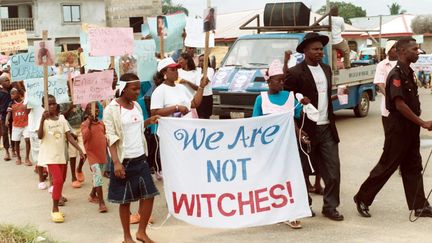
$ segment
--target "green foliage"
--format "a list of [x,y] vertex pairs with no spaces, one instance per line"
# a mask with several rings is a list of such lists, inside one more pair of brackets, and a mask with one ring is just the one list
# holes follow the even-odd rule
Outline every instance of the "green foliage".
[[174,5],[171,0],[162,0],[162,12],[164,15],[169,14],[173,14],[179,12],[184,12],[187,16],[189,13],[188,9],[184,7],[180,4]]
[[5,224],[0,224],[0,242],[5,243],[32,243],[36,242],[41,243],[55,243],[55,241],[51,240],[46,236],[44,232],[40,232],[35,228],[31,226],[19,227],[13,225]]
[[397,3],[392,3],[391,5],[387,5],[388,9],[389,9],[390,15],[397,15],[406,13],[406,10],[403,10],[401,5],[400,5]]
[[[366,10],[359,6],[357,6],[351,3],[343,2],[330,2],[331,7],[332,6],[337,6],[339,11],[339,16],[343,17],[345,22],[346,23],[351,24],[350,19],[349,21],[350,18],[361,17],[365,17],[366,15]],[[326,5],[323,5],[317,12],[317,13],[322,15],[326,13]]]

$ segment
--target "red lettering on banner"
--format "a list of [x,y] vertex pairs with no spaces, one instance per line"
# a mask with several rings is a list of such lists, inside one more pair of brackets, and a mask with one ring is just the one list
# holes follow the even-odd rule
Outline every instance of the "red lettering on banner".
[[294,203],[294,199],[292,195],[292,193],[291,182],[289,181],[287,182],[286,182],[288,194],[290,199],[289,200],[289,201],[292,205]]
[[255,192],[255,196],[256,212],[262,212],[271,210],[272,209],[268,206],[266,207],[262,207],[261,208],[260,203],[265,202],[269,200],[269,197],[265,196],[264,197],[260,197],[260,193],[267,192],[267,188],[261,188],[263,189],[258,189],[253,192]]
[[201,197],[206,199],[207,201],[208,215],[210,218],[213,217],[212,208],[211,199],[215,198],[216,196],[216,194],[202,194]]
[[[172,192],[174,213],[180,214],[180,212],[184,213],[188,216],[200,218],[208,215],[209,218],[213,218],[215,214],[227,217],[231,217],[235,215],[239,216],[260,213],[286,207],[289,204],[294,204],[295,202],[293,195],[292,186],[290,181],[288,181],[284,184],[277,184],[268,188],[266,187],[246,192],[239,192],[235,194],[230,193],[216,194],[189,194]],[[207,205],[207,215],[203,211],[202,204]],[[226,200],[230,200],[231,204],[223,204]],[[227,205],[232,205],[234,208],[227,208]],[[216,203],[215,208],[211,207]],[[249,207],[249,209],[244,207]]]
[[197,217],[201,217],[201,207],[200,196],[199,194],[195,194],[196,198],[197,206]]
[[222,200],[227,197],[232,200],[235,200],[235,196],[233,194],[227,193],[223,193],[218,199],[218,209],[220,213],[224,216],[229,217],[235,215],[236,211],[234,209],[229,212],[224,211],[224,209],[222,207]]
[[256,213],[255,212],[254,200],[253,191],[250,191],[249,194],[249,200],[245,201],[242,200],[242,194],[240,191],[238,194],[238,202],[240,215],[244,215],[244,211],[243,207],[246,205],[249,205],[251,210],[250,209],[251,213],[252,214]]
[[275,202],[271,204],[272,207],[277,208],[282,208],[286,206],[288,202],[288,200],[286,196],[282,194],[277,194],[274,192],[278,189],[282,191],[286,188],[284,186],[280,184],[277,184],[273,186],[270,189],[269,193],[271,198],[277,200],[281,199],[282,201],[281,203],[277,203]]
[[186,210],[188,216],[192,216],[193,214],[195,202],[195,198],[194,195],[192,195],[190,205],[188,198],[186,194],[181,194],[179,201],[178,203],[177,201],[177,197],[176,192],[173,192],[173,203],[174,211],[177,215],[178,214],[183,206],[184,203]]

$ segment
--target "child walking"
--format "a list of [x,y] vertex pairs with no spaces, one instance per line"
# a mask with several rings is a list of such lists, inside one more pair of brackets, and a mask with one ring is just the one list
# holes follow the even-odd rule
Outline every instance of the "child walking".
[[52,176],[53,189],[52,196],[53,204],[51,216],[52,221],[56,223],[60,223],[64,222],[64,214],[59,211],[59,202],[62,196],[62,191],[65,177],[66,167],[65,151],[66,147],[65,138],[79,151],[81,159],[85,157],[83,152],[71,135],[69,126],[65,118],[59,115],[58,108],[55,97],[49,94],[48,101],[48,106],[42,116],[38,132],[38,136],[41,141],[38,159],[40,165],[47,165],[49,171]]
[[23,94],[17,88],[11,88],[11,95],[12,101],[10,106],[8,109],[8,113],[6,119],[6,126],[10,126],[9,125],[10,116],[12,116],[12,132],[11,136],[12,144],[15,148],[16,153],[17,157],[16,164],[19,165],[22,163],[20,149],[20,142],[23,136],[25,140],[26,153],[25,156],[25,164],[28,166],[32,166],[32,163],[29,158],[30,154],[30,140],[28,130],[28,111],[26,106],[23,101]]
[[83,137],[84,146],[88,157],[88,160],[93,177],[93,186],[92,190],[90,194],[89,201],[95,203],[99,203],[99,212],[103,213],[107,212],[107,208],[104,201],[102,188],[103,184],[103,177],[102,173],[104,166],[107,162],[107,156],[106,152],[107,144],[107,140],[105,136],[105,127],[102,121],[98,120],[99,112],[100,112],[99,107],[95,104],[95,113],[93,116],[91,109],[92,103],[89,103],[86,108],[85,112],[88,118],[81,124],[81,129]]

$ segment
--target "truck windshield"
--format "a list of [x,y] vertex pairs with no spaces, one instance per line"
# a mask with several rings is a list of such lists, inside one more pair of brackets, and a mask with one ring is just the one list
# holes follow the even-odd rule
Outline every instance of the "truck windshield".
[[287,50],[292,50],[294,53],[298,43],[298,39],[246,39],[242,40],[238,40],[232,48],[225,60],[226,60],[223,66],[236,66],[248,68],[268,68],[269,64],[275,59],[279,59],[283,64],[284,56],[284,52]]

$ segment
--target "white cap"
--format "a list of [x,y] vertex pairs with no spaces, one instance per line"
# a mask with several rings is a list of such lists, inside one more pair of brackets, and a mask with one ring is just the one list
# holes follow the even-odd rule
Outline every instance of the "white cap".
[[174,62],[174,60],[170,57],[167,58],[165,58],[160,61],[159,62],[157,67],[157,71],[159,72],[165,68],[168,67],[177,67],[177,68],[181,66],[178,63]]
[[390,40],[386,42],[385,53],[387,56],[388,54],[388,53],[392,47],[396,44],[397,41],[393,40]]

